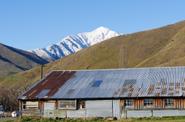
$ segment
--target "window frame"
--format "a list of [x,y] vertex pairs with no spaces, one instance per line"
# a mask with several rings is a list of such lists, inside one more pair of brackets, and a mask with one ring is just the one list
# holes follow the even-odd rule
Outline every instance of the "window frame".
[[147,108],[152,108],[154,104],[154,99],[150,98],[147,98],[143,100],[143,106]]
[[[77,109],[77,101],[76,100],[60,100],[58,101],[58,109],[62,109],[62,110],[76,110]],[[70,103],[70,102],[75,102],[73,103],[74,104],[74,107],[61,107],[61,103],[65,103],[64,106],[66,106],[67,104],[66,104],[68,102]],[[70,104],[68,105],[71,106]],[[66,102],[66,103],[65,103]],[[73,106],[73,105],[72,106]]]
[[[35,109],[39,108],[39,102],[37,101],[23,101],[22,104],[22,110],[33,109],[34,109],[37,108]],[[28,105],[28,103],[29,103],[29,104]]]
[[174,99],[172,98],[168,98],[164,99],[164,102],[165,108],[173,108],[174,106]]
[[26,105],[26,101],[23,101],[22,104],[22,110],[26,110],[27,109]]
[[124,107],[126,108],[130,108],[134,107],[134,99],[125,99],[124,102]]
[[81,109],[79,110],[84,109],[86,108],[86,101],[84,100],[79,100],[77,104],[78,109]]

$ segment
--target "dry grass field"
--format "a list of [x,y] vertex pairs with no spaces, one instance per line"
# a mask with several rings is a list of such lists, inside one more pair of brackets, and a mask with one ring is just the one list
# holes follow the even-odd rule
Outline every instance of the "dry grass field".
[[185,122],[185,117],[166,117],[162,118],[144,118],[132,119],[128,119],[114,120],[98,119],[90,119],[86,120],[82,119],[64,119],[60,120],[50,119],[43,119],[27,118],[19,118],[15,119],[9,118],[5,119],[4,117],[4,119],[0,119],[0,122]]

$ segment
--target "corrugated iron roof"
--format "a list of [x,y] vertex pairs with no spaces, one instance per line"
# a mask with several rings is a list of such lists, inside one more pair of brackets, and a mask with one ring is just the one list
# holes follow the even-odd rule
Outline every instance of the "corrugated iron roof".
[[65,82],[72,77],[75,72],[75,71],[54,71],[52,72],[41,81],[35,85],[29,90],[25,93],[24,92],[23,96],[26,96],[27,99],[34,99],[45,98],[49,98],[56,93]]
[[86,70],[64,71],[54,71],[33,87],[20,97],[20,99],[41,99],[45,98],[58,99],[74,99],[95,98],[109,98],[132,97],[154,97],[165,96],[165,97],[169,96],[173,97],[174,96],[185,96],[185,67],[161,67],[159,68],[137,68],[101,70]]

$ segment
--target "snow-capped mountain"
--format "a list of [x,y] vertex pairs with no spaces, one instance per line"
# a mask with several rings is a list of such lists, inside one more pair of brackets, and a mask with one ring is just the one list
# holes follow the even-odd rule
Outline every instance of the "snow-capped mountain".
[[58,43],[56,44],[54,44],[45,48],[35,49],[31,51],[33,53],[49,61],[53,61],[61,58],[68,55],[76,52],[84,48],[86,48],[93,45],[103,41],[110,38],[117,36],[119,36],[119,33],[113,31],[107,28],[103,27],[100,27],[90,32],[78,33],[80,34],[75,35],[71,35],[64,38]]

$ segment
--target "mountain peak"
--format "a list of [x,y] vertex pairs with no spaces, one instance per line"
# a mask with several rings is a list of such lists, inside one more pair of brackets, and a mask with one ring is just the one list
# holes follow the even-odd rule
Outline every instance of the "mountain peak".
[[97,28],[93,31],[110,31],[110,29],[106,27],[102,26],[101,26]]
[[52,60],[56,60],[68,55],[76,52],[84,48],[86,48],[93,45],[101,42],[108,39],[119,35],[118,33],[107,28],[102,26],[101,26],[90,32],[85,32],[74,35],[69,35],[63,38],[59,43],[51,45],[46,48],[34,50],[32,52],[45,59],[50,61]]

